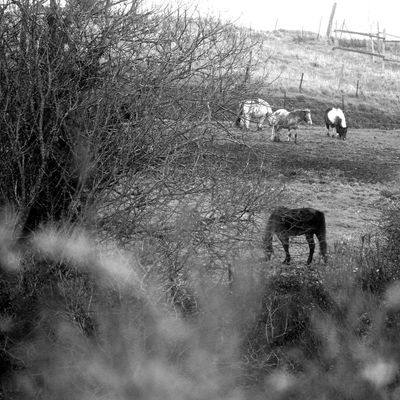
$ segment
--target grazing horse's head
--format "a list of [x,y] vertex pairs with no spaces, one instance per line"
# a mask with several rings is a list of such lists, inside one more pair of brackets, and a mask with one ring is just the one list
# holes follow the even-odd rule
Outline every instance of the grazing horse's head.
[[312,125],[312,122],[311,113],[310,109],[306,109],[302,110],[304,116],[303,117],[303,121],[310,125]]
[[273,114],[267,114],[267,117],[266,118],[269,125],[270,126],[272,126],[275,120],[275,117],[274,119]]
[[346,139],[347,131],[347,126],[345,120],[343,123],[343,121],[338,115],[335,120],[335,125],[337,133],[341,139],[345,140]]

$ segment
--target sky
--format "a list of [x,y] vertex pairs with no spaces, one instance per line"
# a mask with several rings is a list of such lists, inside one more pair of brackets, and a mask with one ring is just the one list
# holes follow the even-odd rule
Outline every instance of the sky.
[[[315,32],[326,33],[330,14],[335,0],[239,0],[200,0],[196,1],[184,0],[147,0],[152,4],[164,4],[196,5],[198,10],[202,13],[214,15],[241,25],[251,27],[257,30],[263,30],[270,31],[275,29],[302,30]],[[378,25],[381,32],[384,28],[387,34],[400,36],[400,25],[399,20],[400,2],[396,0],[337,0],[335,16],[333,27],[342,28],[368,33],[372,32],[377,33]]]

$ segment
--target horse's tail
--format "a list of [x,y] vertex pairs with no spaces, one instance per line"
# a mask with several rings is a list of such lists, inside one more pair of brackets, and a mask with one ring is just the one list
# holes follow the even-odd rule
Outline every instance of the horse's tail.
[[326,231],[326,227],[325,216],[323,212],[321,212],[323,211],[319,212],[319,227],[318,231],[317,236],[319,243],[320,248],[320,252],[325,262],[327,262],[327,252]]
[[237,118],[235,122],[235,126],[239,128],[240,128],[241,124],[242,117],[244,113],[244,102],[241,102],[239,106],[239,109]]
[[264,235],[263,239],[263,243],[266,260],[269,261],[273,252],[273,248],[272,244],[273,234],[274,231],[272,218],[270,217],[267,224]]

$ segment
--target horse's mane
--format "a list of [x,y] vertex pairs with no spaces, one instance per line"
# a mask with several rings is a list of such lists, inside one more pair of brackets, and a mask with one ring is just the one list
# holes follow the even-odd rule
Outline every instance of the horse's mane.
[[307,113],[311,113],[311,110],[309,109],[296,109],[290,112],[293,113],[302,113],[306,114]]
[[309,109],[296,109],[290,112],[289,112],[288,116],[297,118],[301,119],[304,119],[307,114],[311,114],[311,110]]

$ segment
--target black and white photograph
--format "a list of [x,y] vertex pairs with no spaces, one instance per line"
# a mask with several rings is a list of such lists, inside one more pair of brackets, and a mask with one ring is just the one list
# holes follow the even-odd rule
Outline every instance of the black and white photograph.
[[0,0],[0,400],[400,400],[400,6],[393,0],[288,0],[283,2],[259,0]]

